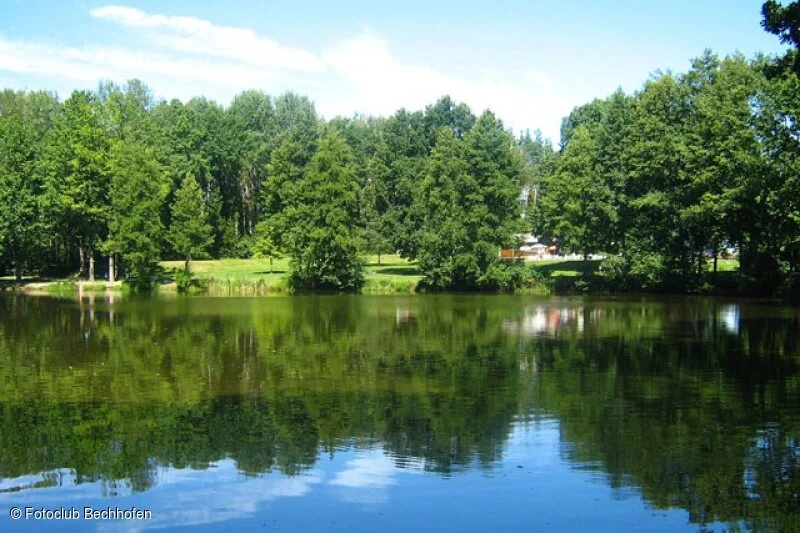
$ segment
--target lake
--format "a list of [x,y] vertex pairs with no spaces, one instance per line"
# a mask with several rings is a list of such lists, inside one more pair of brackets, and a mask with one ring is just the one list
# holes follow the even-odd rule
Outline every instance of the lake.
[[[101,294],[83,299],[0,295],[0,531],[129,530],[188,527],[213,531],[684,531],[711,530],[800,531],[800,311],[774,303],[693,297],[663,298],[534,297],[501,295],[313,296],[251,298],[175,297],[140,299]],[[11,520],[11,509],[83,511],[87,506],[95,510],[148,510],[148,519]]]

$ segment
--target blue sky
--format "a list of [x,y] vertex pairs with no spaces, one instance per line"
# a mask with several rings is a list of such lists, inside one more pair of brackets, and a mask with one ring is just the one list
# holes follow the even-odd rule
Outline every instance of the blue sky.
[[634,92],[655,70],[685,71],[691,59],[709,48],[722,55],[738,51],[751,58],[757,52],[776,53],[784,50],[775,37],[764,32],[759,26],[761,0],[581,1],[441,1],[367,2],[219,0],[131,1],[117,4],[90,0],[0,0],[0,87],[57,90],[63,99],[74,88],[93,88],[101,78],[122,81],[135,77],[144,80],[159,97],[187,99],[200,94],[226,104],[241,89],[256,88],[275,95],[289,89],[309,96],[326,118],[358,112],[388,115],[401,106],[418,110],[446,92],[479,112],[488,106],[515,130],[540,128],[547,136],[557,140],[561,118],[575,106],[620,88]]

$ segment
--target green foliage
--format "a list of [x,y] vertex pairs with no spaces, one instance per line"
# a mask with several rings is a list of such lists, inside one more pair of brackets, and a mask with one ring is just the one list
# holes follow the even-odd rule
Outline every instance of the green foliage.
[[444,288],[456,285],[469,274],[464,270],[469,268],[468,248],[471,244],[464,223],[464,211],[468,207],[462,204],[463,196],[460,191],[470,185],[474,185],[467,174],[466,165],[463,156],[463,143],[458,141],[452,131],[442,128],[426,168],[426,172],[418,194],[418,199],[415,206],[415,213],[421,220],[422,231],[417,239],[419,248],[417,256],[420,267],[425,277],[424,284],[434,288]]
[[607,289],[618,291],[648,291],[657,290],[663,287],[666,273],[663,258],[656,253],[632,250],[625,257],[617,256],[610,256],[603,260],[597,273]]
[[458,139],[453,129],[442,127],[426,167],[425,176],[418,192],[413,212],[419,223],[420,229],[417,235],[418,258],[425,285],[435,289],[453,288],[464,289],[506,289],[517,285],[520,279],[499,260],[499,247],[510,244],[514,231],[520,227],[521,220],[517,200],[521,186],[521,163],[516,153],[511,149],[512,141],[502,125],[490,112],[483,114],[463,140]]
[[523,188],[520,200],[524,227],[529,231],[534,228],[539,231],[544,225],[543,214],[540,200],[545,178],[553,173],[558,162],[559,153],[554,150],[551,140],[543,138],[541,131],[535,130],[533,137],[527,129],[518,140],[518,148],[523,166],[522,176]]
[[100,104],[95,96],[87,91],[75,91],[64,103],[61,114],[50,139],[46,156],[42,158],[40,167],[47,184],[47,195],[45,200],[53,226],[61,238],[72,242],[81,252],[82,262],[80,266],[82,272],[92,277],[93,256],[108,233],[109,199],[109,154],[110,140],[104,127]]
[[328,130],[320,141],[319,146],[299,181],[294,184],[293,193],[280,215],[285,231],[281,244],[291,259],[291,282],[295,287],[313,289],[358,289],[364,284],[364,266],[357,252],[358,190],[352,153],[343,138],[336,131]]
[[266,222],[261,222],[256,228],[254,243],[252,249],[254,258],[268,258],[270,262],[270,273],[273,273],[273,261],[282,257],[282,253],[280,249],[274,242],[272,238],[272,233],[269,229]]
[[742,272],[749,287],[759,292],[779,289],[796,294],[800,269],[800,96],[800,77],[785,67],[777,68],[773,62],[764,62],[759,65],[764,72],[769,74],[759,97],[758,111],[755,116],[755,131],[762,144],[762,155],[758,167],[759,171],[747,184],[743,215],[752,225],[753,231],[742,239]]
[[283,141],[273,153],[268,169],[269,178],[262,186],[262,204],[265,215],[260,231],[263,235],[267,235],[276,247],[285,249],[288,244],[288,236],[291,229],[290,206],[296,205],[298,201],[297,189],[305,174],[306,168],[314,154],[317,144],[316,137],[308,138],[297,131],[288,133]]
[[369,176],[361,191],[360,205],[361,207],[360,218],[362,222],[361,235],[361,248],[365,253],[377,255],[380,263],[380,255],[392,252],[391,242],[384,218],[380,215],[380,205],[378,189],[378,184]]
[[107,136],[114,140],[135,140],[146,142],[149,136],[153,135],[153,131],[150,114],[155,104],[154,97],[151,90],[140,80],[135,79],[129,81],[121,87],[110,81],[105,81],[100,83],[95,96],[99,106],[98,112]]
[[42,184],[35,173],[36,155],[36,132],[33,126],[30,107],[31,98],[24,94],[6,90],[0,93],[0,256],[6,257],[9,263],[14,265],[16,279],[20,280],[28,264],[35,256],[40,244],[39,233],[42,229],[41,204]]
[[768,32],[778,36],[781,42],[793,46],[795,50],[788,53],[784,59],[784,64],[792,64],[796,74],[800,75],[800,56],[797,55],[797,50],[800,50],[800,2],[793,1],[784,6],[779,2],[775,0],[768,0],[762,6],[762,27]]
[[238,187],[241,198],[241,221],[245,235],[252,235],[261,214],[261,206],[259,194],[267,175],[267,169],[277,134],[277,127],[272,99],[265,93],[250,90],[239,93],[233,100],[228,112],[233,115],[243,131],[242,161],[238,179]]
[[393,250],[398,250],[403,257],[415,258],[417,251],[417,242],[415,236],[418,229],[418,219],[411,214],[413,205],[430,147],[425,131],[424,115],[419,112],[411,113],[402,108],[384,122],[382,135],[368,164],[368,174],[375,187],[375,210],[380,219],[372,221],[378,232],[387,236]]
[[226,219],[222,221],[222,233],[221,233],[219,250],[217,256],[227,258],[245,258],[250,257],[253,253],[252,246],[254,241],[253,236],[240,234],[238,229],[239,225],[239,218],[237,213],[232,219]]
[[722,59],[708,51],[692,62],[692,68],[684,74],[659,74],[648,81],[639,93],[629,97],[618,91],[605,100],[597,100],[574,110],[562,125],[562,150],[557,165],[542,177],[542,199],[534,215],[534,225],[544,236],[554,238],[568,251],[620,253],[623,259],[609,258],[601,273],[609,286],[634,290],[697,290],[708,283],[708,258],[731,246],[739,247],[742,261],[741,282],[760,292],[790,292],[800,263],[796,237],[800,232],[795,214],[800,193],[792,176],[798,175],[798,79],[781,62],[762,58],[749,63],[739,55]]
[[160,212],[168,187],[161,167],[150,150],[138,141],[123,141],[114,146],[111,156],[111,208],[109,246],[110,250],[121,255],[129,283],[135,288],[145,290],[151,287],[155,279],[156,265],[161,249],[161,240],[163,236],[163,226],[159,217],[153,215]]
[[194,282],[195,280],[192,271],[185,268],[184,269],[176,270],[173,275],[176,285],[178,292],[183,293],[187,292]]
[[475,124],[477,119],[466,104],[460,103],[456,103],[450,96],[446,95],[438,99],[436,103],[432,105],[426,106],[423,123],[424,123],[425,133],[431,148],[436,144],[439,130],[444,127],[450,129],[457,139],[462,139],[472,129]]
[[167,239],[178,254],[185,258],[186,270],[189,271],[191,259],[207,257],[207,251],[213,242],[212,228],[208,222],[208,214],[202,193],[197,182],[193,176],[187,175],[183,180],[180,188],[176,193],[174,202],[171,207],[171,224],[167,235]]
[[573,133],[565,149],[554,174],[544,181],[541,209],[545,233],[554,238],[567,250],[580,252],[585,255],[594,250],[607,250],[611,248],[612,229],[617,220],[617,205],[610,185],[598,170],[596,163],[598,147],[586,126],[581,125]]

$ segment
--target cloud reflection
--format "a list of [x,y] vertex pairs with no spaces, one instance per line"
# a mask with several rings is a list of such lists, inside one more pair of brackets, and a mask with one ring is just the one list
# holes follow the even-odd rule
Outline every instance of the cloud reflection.
[[379,450],[370,450],[345,463],[346,468],[336,474],[329,484],[338,488],[336,495],[340,500],[350,503],[371,504],[383,503],[389,500],[389,488],[398,483],[396,476],[399,472],[412,473],[421,473],[421,469],[399,469],[395,464],[390,456],[385,455]]

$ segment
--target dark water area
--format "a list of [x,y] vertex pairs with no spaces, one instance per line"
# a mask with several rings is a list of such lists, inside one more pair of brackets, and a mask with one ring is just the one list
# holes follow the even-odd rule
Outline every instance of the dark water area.
[[[768,302],[703,298],[610,298],[444,295],[399,297],[307,296],[264,298],[158,298],[142,300],[99,295],[82,301],[46,297],[0,296],[0,531],[142,530],[147,528],[264,531],[800,531],[800,311]],[[12,509],[85,509],[149,510],[149,519],[65,520],[11,519]]]

